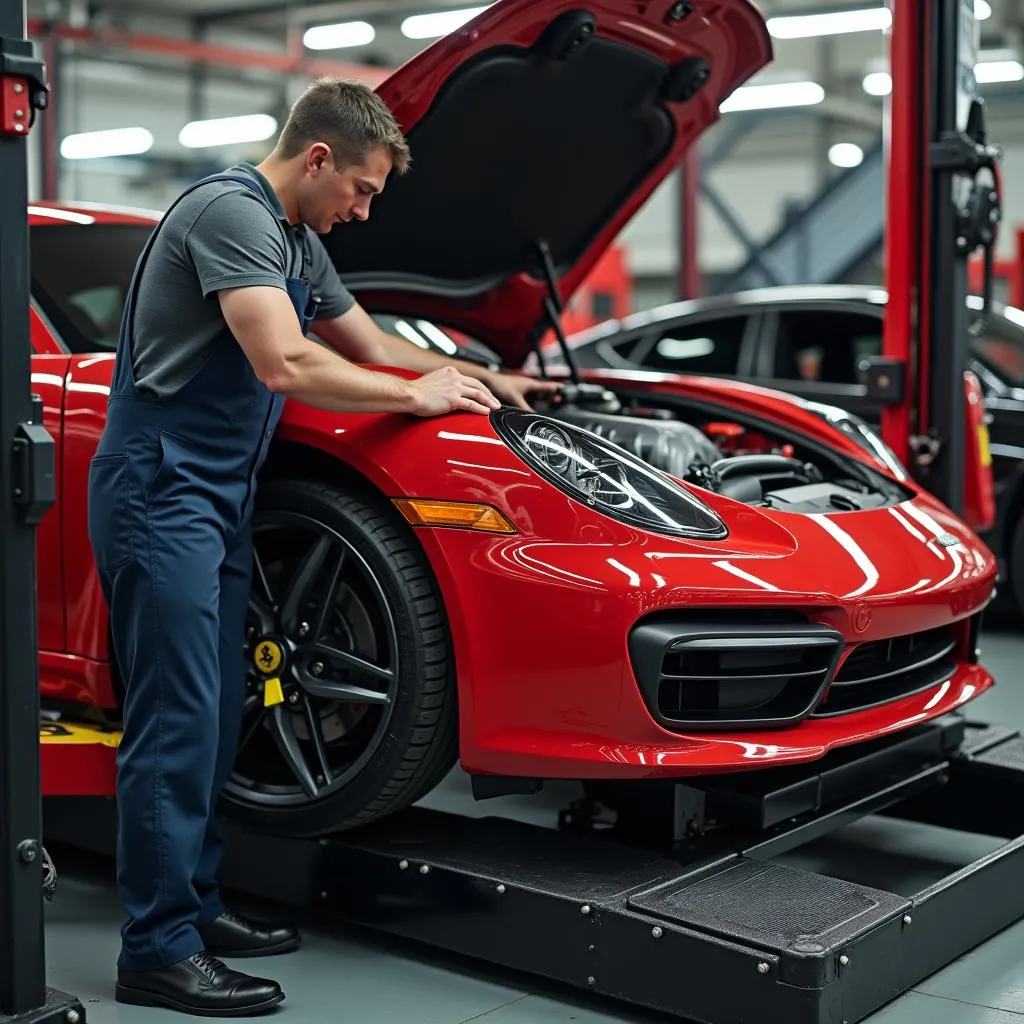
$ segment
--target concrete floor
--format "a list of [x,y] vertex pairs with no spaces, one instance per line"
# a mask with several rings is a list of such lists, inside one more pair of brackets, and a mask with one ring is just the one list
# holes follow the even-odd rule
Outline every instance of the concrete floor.
[[[299,954],[264,960],[236,961],[243,969],[280,980],[288,998],[275,1014],[261,1019],[304,1024],[541,1024],[664,1023],[678,1019],[636,1011],[528,977],[488,967],[335,923],[304,919],[305,946]],[[108,861],[61,850],[57,864],[60,880],[57,900],[47,907],[48,983],[82,1000],[89,1024],[146,1024],[185,1018],[167,1011],[122,1007],[113,1002],[113,981],[121,914]],[[870,1018],[872,1024],[1024,1024],[1024,921],[932,977]],[[996,842],[868,818],[844,830],[844,835],[788,856],[787,861],[823,871],[833,863],[873,866],[870,881],[907,894],[995,847]],[[1024,728],[1024,633],[1018,628],[991,628],[984,639],[984,659],[1001,684],[969,707],[970,717]],[[495,801],[480,810],[466,804],[466,779],[456,772],[427,802],[434,807],[464,806],[469,813],[494,813]],[[508,814],[530,820],[551,812],[533,798],[507,800]],[[558,792],[545,797],[558,802]]]

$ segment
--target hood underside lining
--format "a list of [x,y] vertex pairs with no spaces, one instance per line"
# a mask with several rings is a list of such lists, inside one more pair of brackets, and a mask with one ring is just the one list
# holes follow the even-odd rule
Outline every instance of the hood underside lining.
[[541,45],[528,49],[500,45],[484,51],[461,68],[439,93],[429,112],[408,134],[415,161],[407,175],[391,180],[370,221],[333,230],[323,241],[343,280],[350,288],[424,291],[469,299],[518,274],[544,279],[536,243],[546,240],[559,277],[576,264],[622,206],[670,152],[675,140],[675,122],[659,96],[670,67],[640,50],[597,37],[577,55],[561,60],[548,56]]

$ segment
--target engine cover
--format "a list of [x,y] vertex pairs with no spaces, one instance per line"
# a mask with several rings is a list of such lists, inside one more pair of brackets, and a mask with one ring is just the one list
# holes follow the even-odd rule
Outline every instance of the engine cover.
[[835,483],[817,483],[809,485],[785,488],[767,492],[764,496],[764,505],[783,511],[821,514],[829,512],[862,510],[883,507],[888,503],[885,495],[876,492],[869,494],[858,492]]
[[678,478],[685,478],[691,466],[697,464],[709,466],[722,458],[722,453],[701,431],[687,423],[670,420],[656,420],[599,413],[581,409],[563,408],[551,414],[553,419],[562,420],[589,431],[627,450],[653,467]]

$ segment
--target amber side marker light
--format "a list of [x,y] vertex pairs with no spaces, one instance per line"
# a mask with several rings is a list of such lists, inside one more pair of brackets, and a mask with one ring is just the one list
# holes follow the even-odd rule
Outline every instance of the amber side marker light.
[[409,523],[415,526],[455,527],[493,533],[514,534],[516,529],[499,510],[487,505],[471,503],[436,501],[419,499],[393,499],[394,503]]

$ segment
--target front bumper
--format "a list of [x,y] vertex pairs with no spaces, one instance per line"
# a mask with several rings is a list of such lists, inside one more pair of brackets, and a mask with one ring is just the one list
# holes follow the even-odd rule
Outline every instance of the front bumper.
[[[812,718],[836,718],[887,705],[900,698],[931,690],[952,678],[960,662],[974,663],[980,615],[919,632],[848,644],[841,630],[827,621],[828,613],[812,618],[798,611],[723,609],[696,614],[656,615],[635,625],[629,637],[631,665],[646,707],[658,725],[677,733],[794,727]],[[864,615],[868,606],[860,606],[854,615]]]
[[851,714],[838,722],[831,719],[807,719],[795,728],[671,736],[645,743],[613,740],[606,735],[594,735],[576,730],[506,729],[494,733],[462,763],[468,770],[503,775],[542,778],[617,779],[664,779],[741,770],[750,770],[815,761],[835,749],[875,740],[953,712],[994,686],[992,674],[979,665],[960,664],[948,680],[912,696],[870,710]]
[[[499,537],[454,530],[418,530],[442,587],[455,646],[460,705],[462,765],[472,772],[544,778],[637,778],[670,777],[814,760],[835,747],[868,741],[954,710],[994,685],[990,673],[972,661],[971,629],[992,595],[996,571],[993,555],[962,523],[925,496],[896,508],[827,516],[774,514],[732,505],[729,538],[712,544],[675,541],[636,531],[574,504],[571,537],[510,505],[507,513],[523,532]],[[833,644],[817,678],[783,709],[758,719],[757,700],[749,701],[744,716],[699,722],[691,716],[672,721],[657,704],[636,647],[637,630],[653,623],[668,629],[720,613],[748,623],[788,616],[818,628]],[[917,634],[933,637],[947,635],[925,663],[911,657],[895,675],[869,670],[865,689],[834,687],[859,647]],[[570,510],[564,505],[557,511],[563,522]]]

